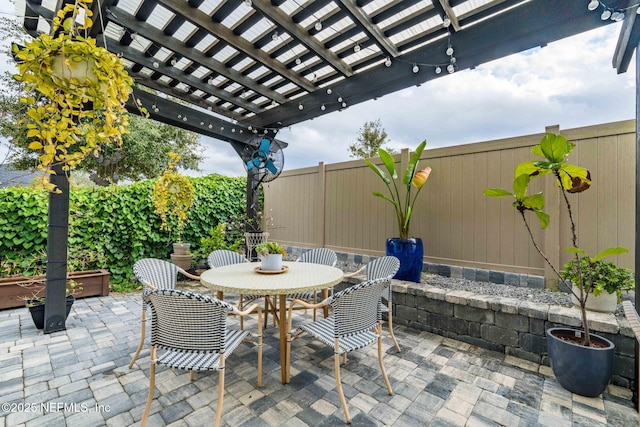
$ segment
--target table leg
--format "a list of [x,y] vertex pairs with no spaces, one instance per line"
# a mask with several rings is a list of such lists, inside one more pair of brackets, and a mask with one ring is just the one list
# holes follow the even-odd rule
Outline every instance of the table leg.
[[[325,288],[321,290],[322,300],[323,302],[328,296],[328,288]],[[325,306],[324,308],[323,306],[323,313],[325,320],[329,315],[329,306]]]
[[281,374],[282,384],[286,384],[290,381],[286,374],[287,372],[287,364],[290,362],[287,358],[286,348],[287,334],[286,327],[287,329],[286,308],[286,294],[280,294],[279,297],[279,318],[280,348],[281,370]]

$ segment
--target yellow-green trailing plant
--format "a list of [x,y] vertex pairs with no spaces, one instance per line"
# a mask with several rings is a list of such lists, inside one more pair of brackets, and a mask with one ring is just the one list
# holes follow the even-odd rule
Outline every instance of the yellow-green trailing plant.
[[[27,137],[31,140],[28,147],[38,153],[37,169],[48,174],[52,174],[54,165],[61,165],[63,171],[67,171],[89,155],[98,155],[105,144],[111,144],[118,147],[122,145],[122,134],[127,133],[128,115],[125,105],[132,91],[133,81],[125,69],[119,57],[100,46],[88,34],[93,24],[90,4],[92,0],[79,0],[60,9],[53,20],[51,34],[42,34],[21,46],[14,44],[12,48],[19,72],[13,78],[24,83],[27,91],[41,94],[45,97],[37,100],[35,96],[21,97],[21,102],[29,106],[26,119]],[[45,180],[45,186],[50,190],[55,190],[54,186]]]
[[175,234],[175,238],[178,243],[181,243],[182,233],[188,219],[188,211],[193,205],[195,195],[195,191],[194,187],[188,178],[180,174],[175,168],[181,157],[175,153],[170,152],[168,166],[161,177],[157,181],[153,189],[153,201],[155,209],[155,213],[159,215],[162,221],[161,228]]

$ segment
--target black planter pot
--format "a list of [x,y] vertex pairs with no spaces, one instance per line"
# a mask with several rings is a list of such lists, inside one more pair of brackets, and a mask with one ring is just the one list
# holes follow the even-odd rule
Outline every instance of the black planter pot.
[[420,282],[422,272],[423,260],[423,244],[420,238],[401,239],[399,238],[389,238],[386,242],[386,256],[394,256],[400,260],[400,267],[394,278],[400,280],[412,281],[418,283]]
[[[34,323],[37,329],[44,329],[45,303],[38,301],[27,301],[27,307],[28,307]],[[74,295],[66,295],[66,310],[65,319],[67,318],[70,312],[75,299]]]
[[606,388],[612,376],[615,345],[606,338],[590,333],[591,340],[604,344],[605,348],[586,347],[562,340],[558,337],[582,335],[583,331],[566,328],[551,328],[546,331],[548,354],[554,374],[560,385],[569,391],[583,396],[592,397],[599,396]]

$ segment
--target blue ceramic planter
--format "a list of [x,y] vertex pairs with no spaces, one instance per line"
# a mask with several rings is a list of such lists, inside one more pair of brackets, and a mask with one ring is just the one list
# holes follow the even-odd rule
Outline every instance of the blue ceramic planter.
[[419,284],[421,278],[423,261],[423,244],[420,238],[401,239],[399,238],[389,238],[386,242],[386,255],[397,257],[400,261],[400,267],[394,278],[400,280],[413,281]]
[[556,380],[567,390],[580,395],[590,397],[595,397],[601,394],[606,388],[612,376],[615,346],[612,342],[603,337],[590,333],[591,340],[604,344],[604,348],[585,347],[560,339],[564,336],[570,337],[583,332],[577,330],[565,328],[551,328],[546,331],[548,354]]

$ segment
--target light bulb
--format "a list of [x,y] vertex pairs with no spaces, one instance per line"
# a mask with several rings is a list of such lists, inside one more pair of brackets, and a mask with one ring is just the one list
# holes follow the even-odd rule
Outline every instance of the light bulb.
[[438,74],[440,74],[442,71],[441,67],[439,66],[438,65],[435,69],[435,73]]
[[266,134],[268,133],[268,131],[266,128],[263,133]]
[[337,100],[337,102],[342,102],[343,100],[343,98],[342,97],[338,97]]
[[200,126],[203,126],[204,124],[204,123],[202,120],[200,123]]
[[418,73],[419,71],[419,66],[418,68],[417,64],[414,64],[412,69],[413,73]]
[[301,64],[301,60],[300,58],[296,58],[295,63],[297,64],[295,65],[299,65]]
[[387,57],[385,62],[385,66],[388,67],[390,67],[392,64],[391,59],[388,57]]
[[354,47],[354,52],[356,53],[360,51],[361,49],[360,45],[358,44],[357,43]]
[[272,35],[272,39],[273,41],[277,41],[279,36],[278,31],[274,31],[274,33]]
[[640,7],[638,7],[636,11],[637,12],[635,13],[640,15]]
[[446,51],[446,53],[448,56],[452,56],[454,52],[454,49],[450,46],[449,46]]
[[156,68],[160,67],[159,66],[159,63],[156,61],[153,62],[153,67]]
[[232,133],[235,133],[236,131],[236,130],[234,127],[232,130]]
[[298,107],[299,110],[303,110],[304,106],[301,104],[299,104]]
[[607,9],[606,9],[602,12],[601,16],[601,20],[608,20],[611,16],[611,11]]
[[589,4],[588,5],[588,10],[592,11],[598,8],[599,4],[599,1],[597,0],[591,0]]
[[447,28],[450,26],[451,22],[450,18],[447,17],[449,16],[445,16],[445,18],[443,20],[443,25],[446,29]]
[[611,19],[617,22],[622,21],[624,18],[624,13],[622,12],[614,12]]
[[212,124],[209,124],[208,127],[210,129],[212,129],[213,125],[212,127]]
[[177,60],[176,59],[172,59],[171,61],[171,65],[174,66],[177,64]]
[[322,23],[319,21],[315,23],[314,27],[316,31],[321,31],[322,29]]
[[183,117],[183,121],[187,122],[185,121],[187,121],[187,117],[185,117],[187,116]]
[[251,125],[249,125],[248,128],[248,130],[252,130],[253,129]]
[[454,72],[455,70],[455,68],[453,64],[451,64],[447,66],[447,70],[450,74]]
[[344,102],[341,104],[343,108],[346,108],[347,106],[346,102]]
[[209,79],[208,82],[209,85],[214,85],[214,81],[213,79]]
[[244,0],[245,5],[247,5],[249,7],[253,6],[252,5],[252,0]]
[[326,108],[325,104],[322,104],[321,106],[321,110],[324,111],[326,110]]
[[453,64],[455,64],[457,60],[456,59],[456,58],[452,56],[450,59],[450,63]]
[[330,88],[328,88],[326,92],[327,94],[331,94],[332,93],[332,89]]
[[178,119],[181,119],[182,117],[183,116],[179,114],[178,117]]
[[220,128],[221,131],[224,131],[224,127],[222,125]]

